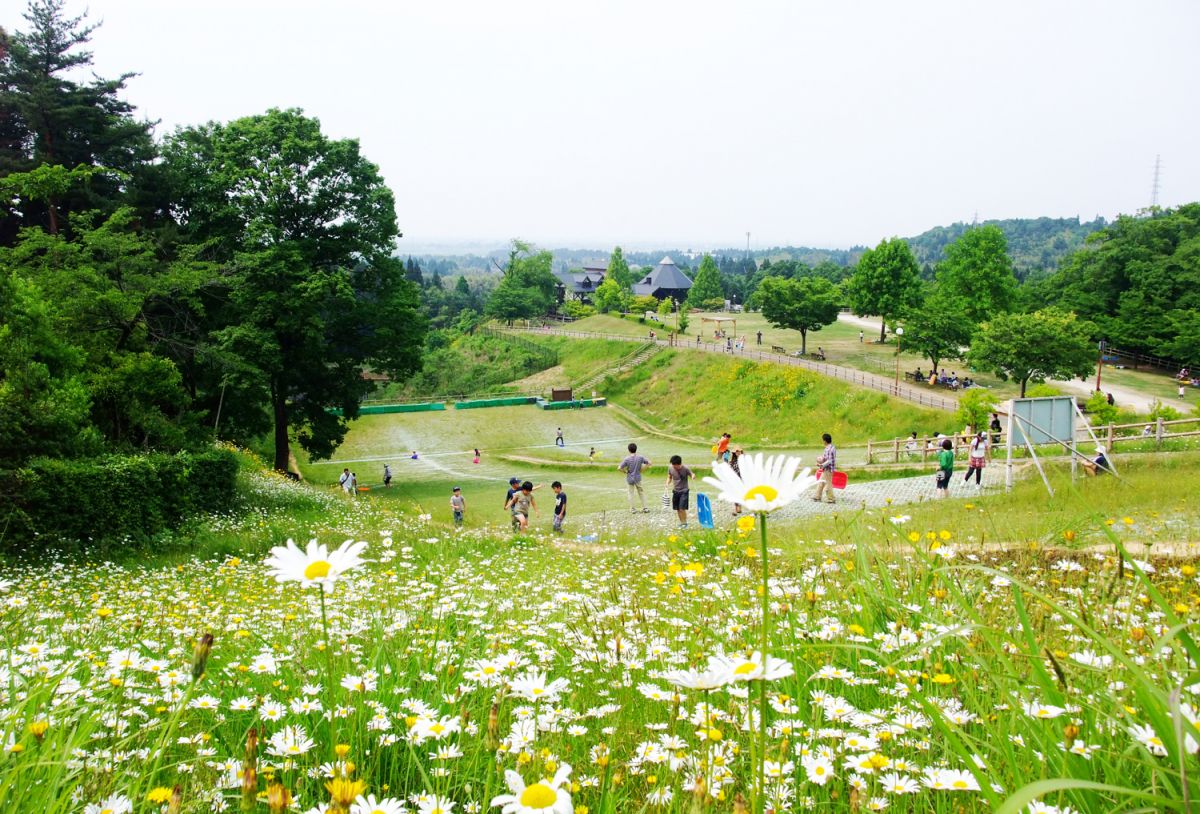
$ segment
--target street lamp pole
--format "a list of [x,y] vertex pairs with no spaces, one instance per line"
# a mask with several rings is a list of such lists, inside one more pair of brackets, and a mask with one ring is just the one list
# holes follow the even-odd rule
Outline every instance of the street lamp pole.
[[894,332],[896,336],[895,369],[894,394],[898,396],[899,388],[899,356],[901,343],[901,339],[904,333],[903,328],[898,326]]

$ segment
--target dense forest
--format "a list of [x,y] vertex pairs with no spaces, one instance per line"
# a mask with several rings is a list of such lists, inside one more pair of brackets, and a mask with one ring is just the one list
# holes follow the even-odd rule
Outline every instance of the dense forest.
[[131,73],[107,79],[93,74],[88,45],[96,26],[66,13],[64,0],[32,0],[19,30],[0,36],[0,475],[40,458],[79,459],[208,449],[215,437],[245,443],[268,438],[276,469],[287,470],[294,443],[316,458],[331,455],[372,384],[362,375],[367,368],[402,376],[420,367],[428,311],[483,309],[482,295],[432,265],[427,282],[419,270],[395,257],[397,230],[394,194],[355,140],[328,138],[318,121],[298,110],[271,110],[236,120],[187,126],[161,137],[122,97]]

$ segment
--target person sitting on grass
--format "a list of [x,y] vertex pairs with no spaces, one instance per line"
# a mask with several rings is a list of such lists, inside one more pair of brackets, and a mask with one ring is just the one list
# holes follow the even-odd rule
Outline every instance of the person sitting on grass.
[[1091,476],[1096,476],[1112,472],[1106,454],[1106,449],[1102,446],[1096,446],[1096,457],[1090,461],[1083,462],[1083,466],[1086,472]]
[[534,487],[531,481],[526,481],[521,484],[519,491],[515,491],[510,501],[514,519],[517,521],[518,531],[527,531],[531,512],[536,512],[536,504],[532,494]]

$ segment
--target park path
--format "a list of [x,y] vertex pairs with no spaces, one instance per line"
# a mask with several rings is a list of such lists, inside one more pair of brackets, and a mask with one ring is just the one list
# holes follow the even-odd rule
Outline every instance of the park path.
[[[957,409],[957,398],[950,394],[932,394],[901,384],[897,385],[893,378],[876,375],[850,368],[762,350],[757,346],[749,346],[740,350],[726,350],[725,345],[688,338],[673,346],[668,339],[658,338],[652,342],[661,347],[674,347],[755,360],[764,361],[801,368],[877,391],[933,409],[952,411]],[[532,328],[510,327],[502,330],[533,334],[644,343],[651,341],[645,336],[632,336],[551,328]]]
[[[863,509],[894,507],[893,515],[902,515],[904,505],[935,499],[934,472],[931,468],[929,473],[918,476],[849,483],[846,489],[836,492],[838,503],[814,502],[807,495],[772,514],[772,521],[793,522],[819,516],[854,513]],[[662,507],[656,479],[654,484],[646,483],[648,513],[630,513],[623,495],[610,511],[590,513],[569,518],[568,532],[581,539],[619,532],[655,531],[665,533],[675,530],[679,526],[675,512]],[[1004,489],[1004,464],[996,460],[983,469],[983,488],[962,482],[967,468],[961,465],[956,470],[950,486],[949,499],[967,499],[998,492]],[[689,513],[689,531],[700,529],[696,519],[695,502],[697,493],[707,493],[713,502],[714,522],[717,528],[731,528],[734,520],[730,506],[716,501],[714,490],[700,480],[708,472],[697,470],[697,481],[692,491],[692,507]]]
[[[1155,398],[1133,389],[1115,384],[1103,384],[1103,391],[1112,394],[1118,406],[1130,407],[1138,412],[1147,413],[1153,409]],[[1094,392],[1094,383],[1090,381],[1048,379],[1047,383],[1068,394],[1088,399]],[[866,318],[847,313],[840,313],[838,321],[862,328],[868,337],[878,335],[881,322],[876,318]],[[1156,399],[1164,405],[1171,407],[1186,415],[1192,409],[1192,405],[1175,398]]]

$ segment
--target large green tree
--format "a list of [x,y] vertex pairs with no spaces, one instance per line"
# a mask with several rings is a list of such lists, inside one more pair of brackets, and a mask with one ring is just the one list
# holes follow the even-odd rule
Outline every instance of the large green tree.
[[606,276],[605,280],[596,288],[593,298],[596,308],[600,313],[606,313],[614,311],[622,311],[630,297],[628,290],[622,287],[618,281],[612,276]]
[[946,259],[938,266],[937,279],[939,289],[955,300],[960,316],[970,325],[980,324],[997,314],[1013,310],[1017,300],[1017,284],[1003,231],[998,226],[988,225],[969,229],[946,248]]
[[397,231],[394,198],[375,165],[362,156],[356,139],[332,140],[321,131],[320,123],[296,110],[270,110],[265,114],[178,131],[164,146],[180,232],[225,265],[220,293],[210,310],[214,346],[208,371],[209,395],[219,392],[221,404],[240,405],[242,418],[264,409],[274,434],[274,468],[285,472],[290,457],[289,429],[312,458],[328,457],[342,439],[371,385],[362,377],[366,366],[397,378],[419,368],[425,327],[416,287],[405,279],[403,264],[391,256]]
[[710,254],[704,254],[687,297],[687,305],[692,308],[700,308],[705,303],[712,300],[723,300],[724,294],[722,289],[720,272],[717,264]]
[[1096,323],[1099,335],[1124,350],[1167,356],[1181,362],[1190,354],[1180,354],[1178,325],[1188,326],[1196,312],[1200,312],[1200,203],[1190,203],[1174,209],[1155,210],[1142,217],[1123,216],[1090,238],[1086,248],[1075,253],[1062,265],[1059,273],[1035,286],[1031,299],[1056,303]]
[[802,339],[801,353],[806,353],[807,332],[816,331],[836,321],[840,307],[840,290],[825,277],[804,277],[796,279],[768,277],[761,282],[758,291],[763,315],[773,326],[800,331]]
[[964,302],[956,294],[939,284],[932,284],[927,290],[919,306],[910,308],[900,317],[904,333],[898,340],[905,350],[917,352],[929,360],[935,372],[943,360],[959,359],[970,340],[975,325],[963,317]]
[[142,194],[153,197],[143,176],[153,172],[149,162],[155,155],[148,122],[136,119],[131,105],[119,97],[132,72],[108,80],[94,75],[84,80],[93,64],[92,53],[85,48],[97,26],[85,24],[85,16],[71,17],[64,14],[65,0],[32,0],[24,16],[26,26],[11,36],[7,54],[0,57],[0,175],[26,171],[42,165],[104,166],[120,173],[95,176],[87,185],[73,187],[47,199],[27,199],[0,222],[0,243],[12,244],[19,228],[38,224],[53,233],[67,227],[70,213],[96,208],[110,210]]
[[484,310],[488,316],[508,322],[542,316],[550,312],[556,304],[558,281],[552,271],[553,256],[549,251],[536,251],[532,245],[514,239],[501,283],[492,291]]
[[919,267],[907,243],[899,238],[881,240],[879,245],[864,252],[846,286],[852,309],[860,316],[876,315],[881,318],[880,342],[885,340],[887,324],[919,301],[920,287]]
[[612,252],[607,269],[606,278],[614,280],[620,287],[622,291],[629,291],[635,280],[634,276],[620,246],[616,246]]
[[1096,350],[1090,338],[1095,329],[1090,323],[1078,319],[1074,313],[1051,307],[1036,312],[1000,314],[980,326],[973,339],[968,358],[973,367],[992,370],[1002,379],[1012,379],[1020,383],[1020,395],[1024,398],[1028,381],[1050,378],[1070,378],[1087,375],[1094,369]]

